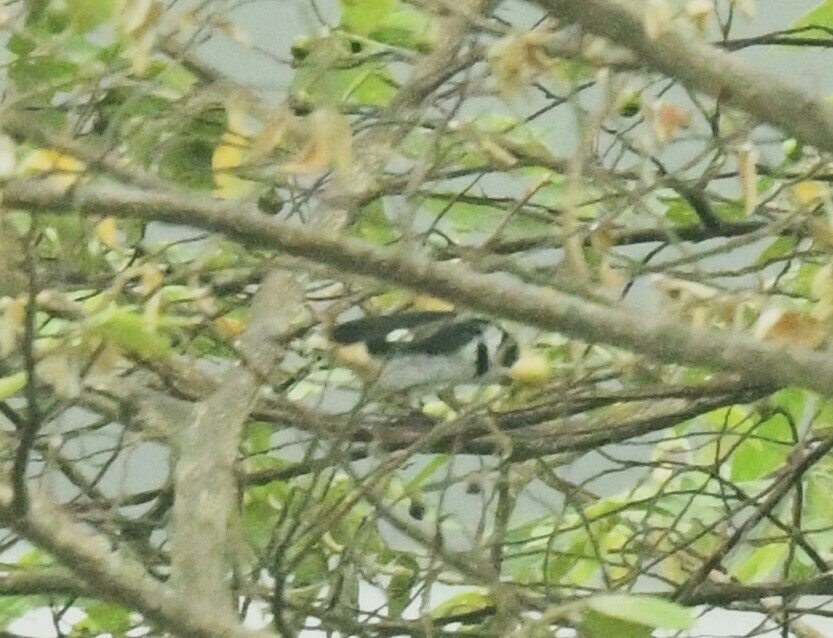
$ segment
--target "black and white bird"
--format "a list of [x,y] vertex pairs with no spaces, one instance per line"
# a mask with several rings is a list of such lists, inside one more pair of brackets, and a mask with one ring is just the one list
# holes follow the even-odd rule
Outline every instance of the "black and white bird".
[[495,382],[506,375],[519,358],[519,349],[515,340],[501,326],[481,318],[470,317],[447,311],[420,311],[398,313],[385,316],[369,317],[337,324],[331,331],[331,338],[338,346],[337,357],[373,384],[373,388],[387,393],[423,386],[448,386],[458,384],[482,384]]

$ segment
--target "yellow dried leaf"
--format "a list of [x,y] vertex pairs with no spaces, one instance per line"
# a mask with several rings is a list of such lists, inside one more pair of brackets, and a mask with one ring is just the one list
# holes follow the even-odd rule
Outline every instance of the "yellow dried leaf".
[[680,128],[687,128],[691,122],[692,115],[690,109],[685,109],[669,104],[663,104],[659,111],[659,120],[664,130],[668,131],[669,137],[673,135]]
[[817,270],[812,280],[811,287],[811,292],[814,298],[818,300],[826,298],[833,298],[833,263],[829,262]]
[[118,348],[110,344],[102,344],[97,342],[96,356],[92,364],[92,371],[98,374],[109,376],[116,367],[123,359]]
[[833,246],[833,230],[828,223],[819,219],[813,218],[806,221],[806,226],[813,240],[829,246]]
[[535,30],[521,34],[512,34],[501,39],[489,49],[488,56],[495,78],[498,89],[504,97],[511,98],[522,88],[528,85],[541,73],[553,67],[557,62],[547,54],[546,46],[552,38],[553,34],[550,30]]
[[454,304],[446,300],[428,295],[417,295],[413,300],[412,306],[415,310],[432,311],[454,311]]
[[343,178],[348,177],[352,162],[352,133],[348,119],[342,114],[332,109],[320,109],[313,114],[313,128],[316,140],[323,146],[329,145],[328,152],[331,156],[333,168]]
[[302,149],[298,155],[291,161],[283,163],[279,168],[281,172],[292,175],[315,173],[324,170],[329,166],[331,158],[328,152],[327,145],[322,145],[316,140],[311,140]]
[[98,240],[108,248],[112,250],[118,248],[120,244],[118,236],[118,229],[115,217],[104,217],[95,227],[95,233]]
[[164,5],[158,0],[123,0],[119,12],[119,19],[120,25],[126,36],[127,44],[127,50],[131,63],[133,72],[139,75],[143,75],[149,66],[150,54],[156,43],[160,20],[164,12]]
[[237,168],[242,164],[245,150],[247,146],[247,141],[245,137],[228,129],[221,137],[220,144],[216,147],[212,156],[212,170],[216,172],[231,168]]
[[673,17],[672,9],[666,0],[648,0],[645,4],[645,10],[643,16],[643,26],[648,37],[652,39],[658,38],[671,24]]
[[251,116],[253,96],[247,91],[242,89],[238,89],[231,92],[225,102],[225,108],[228,125],[228,131],[238,135],[245,139],[252,131]]
[[251,194],[258,187],[257,183],[243,179],[234,174],[235,169],[239,168],[244,161],[248,140],[243,136],[228,129],[222,136],[220,144],[215,148],[212,157],[212,175],[215,186],[214,193],[216,197],[227,199],[242,199]]
[[813,318],[823,323],[828,322],[833,316],[833,297],[824,297],[817,302],[813,308],[811,315]]
[[236,21],[229,21],[222,21],[219,25],[220,30],[233,42],[239,44],[249,47],[253,44],[251,37],[242,29]]
[[800,205],[807,208],[813,208],[823,203],[828,194],[826,188],[817,182],[811,181],[802,181],[795,184],[794,189],[795,200]]
[[536,351],[525,351],[511,368],[509,374],[512,379],[520,383],[531,385],[542,384],[548,381],[553,375],[553,369],[547,357],[541,353]]
[[624,284],[624,278],[622,274],[611,266],[608,259],[606,257],[601,260],[599,267],[599,279],[603,286],[614,289],[618,288]]
[[713,4],[712,0],[688,0],[684,6],[684,10],[689,20],[701,34],[705,34],[708,19],[712,13],[713,9]]
[[655,287],[667,295],[671,300],[686,302],[692,300],[706,300],[713,299],[719,295],[720,291],[716,288],[696,282],[668,277],[663,275],[656,275],[651,277],[651,281]]
[[318,172],[331,166],[340,178],[345,179],[349,176],[352,160],[352,132],[347,118],[333,109],[324,108],[318,110],[312,114],[312,138],[296,157],[290,161],[282,164],[279,168],[281,172],[289,174],[306,174]]
[[15,176],[17,162],[16,155],[17,146],[13,139],[7,135],[0,135],[0,179],[7,179]]
[[732,0],[733,3],[740,8],[742,12],[746,14],[750,18],[754,18],[756,13],[756,4],[755,0]]
[[164,280],[164,273],[162,267],[152,264],[147,264],[142,267],[140,275],[140,292],[144,295],[148,295],[158,290],[161,286]]
[[16,349],[18,335],[22,327],[26,311],[26,301],[20,298],[16,298],[11,300],[5,308],[3,315],[2,331],[0,329],[0,355],[7,356]]
[[242,334],[246,327],[245,322],[239,319],[226,316],[222,316],[214,320],[213,324],[215,329],[219,334],[228,339],[233,339],[238,337]]
[[190,9],[181,13],[180,12],[177,22],[178,30],[183,31],[195,27],[198,22],[196,14],[196,9]]
[[163,11],[163,7],[159,0],[124,0],[119,7],[120,24],[126,33],[131,34],[145,30],[151,27],[157,23]]
[[745,211],[747,216],[752,214],[756,208],[758,199],[757,188],[757,165],[758,154],[757,150],[751,142],[747,142],[738,150],[738,170],[744,197]]
[[252,154],[254,158],[260,158],[271,152],[276,148],[283,144],[292,123],[292,115],[285,107],[272,112],[255,138],[252,144]]
[[350,368],[360,376],[366,379],[374,379],[379,373],[379,368],[373,362],[365,344],[361,342],[344,346],[340,346],[335,349],[335,356],[337,361]]
[[710,322],[712,314],[708,308],[704,306],[697,306],[691,311],[690,318],[690,323],[692,327],[699,328],[705,328]]
[[81,367],[78,359],[66,352],[60,351],[43,357],[38,363],[36,369],[38,377],[50,384],[60,397],[72,399],[80,396],[82,387],[81,374]]
[[510,168],[514,166],[518,163],[518,159],[513,154],[496,142],[488,137],[484,136],[479,140],[481,148],[493,159],[499,164],[506,168]]
[[760,315],[755,328],[755,336],[765,341],[810,349],[816,349],[826,342],[827,332],[823,324],[812,316],[778,308],[770,308]]
[[666,143],[675,137],[679,129],[690,126],[692,115],[690,110],[681,108],[671,104],[657,101],[645,109],[645,113],[651,124],[654,135],[658,142],[662,144]]
[[68,190],[75,185],[83,174],[86,168],[84,163],[72,157],[50,148],[34,151],[25,157],[18,167],[19,174],[26,176],[38,174],[44,174],[48,175],[46,179],[49,183],[63,189]]
[[151,296],[146,302],[143,309],[143,317],[148,327],[154,330],[158,328],[162,296],[161,294],[161,290],[159,290]]
[[[18,372],[11,375],[0,378],[0,401],[6,400],[24,388],[28,380],[28,375],[24,372]],[[11,443],[8,441],[3,440],[0,444],[0,450],[6,445]]]
[[606,253],[611,248],[616,245],[617,238],[615,225],[611,220],[607,219],[597,224],[592,230],[589,237],[591,246],[596,250],[602,253]]
[[212,295],[209,289],[205,288],[194,288],[192,292],[194,296],[194,301],[196,304],[199,311],[206,315],[212,316],[218,314],[218,309],[216,300]]

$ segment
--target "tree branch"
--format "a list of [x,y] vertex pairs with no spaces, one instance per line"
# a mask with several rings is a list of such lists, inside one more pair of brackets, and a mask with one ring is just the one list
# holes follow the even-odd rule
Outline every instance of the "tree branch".
[[535,0],[536,3],[561,21],[576,22],[586,29],[634,51],[645,65],[676,79],[690,89],[702,92],[749,113],[759,120],[779,127],[806,144],[833,152],[833,108],[824,99],[817,99],[776,77],[736,62],[731,56],[701,40],[686,34],[674,24],[667,25],[656,39],[651,37],[645,31],[644,15],[632,8],[637,5],[605,0]]
[[28,540],[48,551],[85,581],[91,591],[103,599],[122,604],[143,614],[147,620],[170,632],[193,638],[275,638],[276,634],[265,631],[253,631],[243,628],[226,609],[213,608],[205,604],[196,605],[188,603],[171,588],[159,582],[148,573],[140,562],[125,552],[114,549],[110,540],[98,534],[90,527],[78,523],[64,511],[61,505],[37,490],[31,490],[29,494],[29,507],[22,517],[15,516],[11,506],[13,494],[9,484],[0,483],[0,520]]
[[8,183],[3,193],[4,205],[39,212],[75,212],[183,224],[224,233],[248,246],[278,250],[351,273],[371,276],[380,280],[452,300],[469,308],[594,343],[602,343],[634,351],[662,362],[703,366],[737,372],[750,384],[780,387],[794,385],[833,395],[833,362],[828,355],[804,350],[775,347],[741,334],[691,328],[675,320],[633,311],[623,306],[604,306],[547,288],[524,283],[506,275],[484,275],[463,264],[436,263],[426,257],[381,247],[317,228],[312,230],[257,213],[254,207],[236,202],[222,202],[188,193],[159,193],[123,186],[78,185],[68,197],[60,186],[37,180],[21,180]]
[[171,541],[172,585],[191,605],[208,604],[213,607],[229,609],[232,601],[229,532],[237,529],[235,522],[238,487],[234,467],[243,430],[263,382],[272,368],[280,350],[279,339],[282,333],[288,331],[293,317],[302,303],[302,295],[299,287],[288,273],[276,271],[268,275],[254,301],[251,319],[238,347],[245,359],[229,369],[214,393],[195,407],[192,418],[175,438],[177,458],[174,474],[175,496],[173,511],[174,530]]

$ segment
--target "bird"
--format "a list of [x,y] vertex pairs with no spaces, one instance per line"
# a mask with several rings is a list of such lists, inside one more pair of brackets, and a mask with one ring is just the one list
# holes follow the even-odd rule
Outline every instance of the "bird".
[[519,359],[519,347],[514,338],[503,328],[490,320],[449,311],[411,311],[363,318],[336,324],[330,331],[331,340],[337,345],[336,357],[372,384],[374,390],[391,393],[429,386],[439,387],[463,384],[487,384],[499,381]]

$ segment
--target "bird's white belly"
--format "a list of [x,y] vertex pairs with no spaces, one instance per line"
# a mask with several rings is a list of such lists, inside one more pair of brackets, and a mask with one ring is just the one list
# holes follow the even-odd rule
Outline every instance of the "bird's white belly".
[[384,363],[374,385],[378,388],[384,390],[402,390],[413,386],[428,385],[440,386],[470,382],[475,379],[475,369],[474,362],[465,357],[438,358],[434,356],[418,354],[411,354],[404,356],[398,356]]

